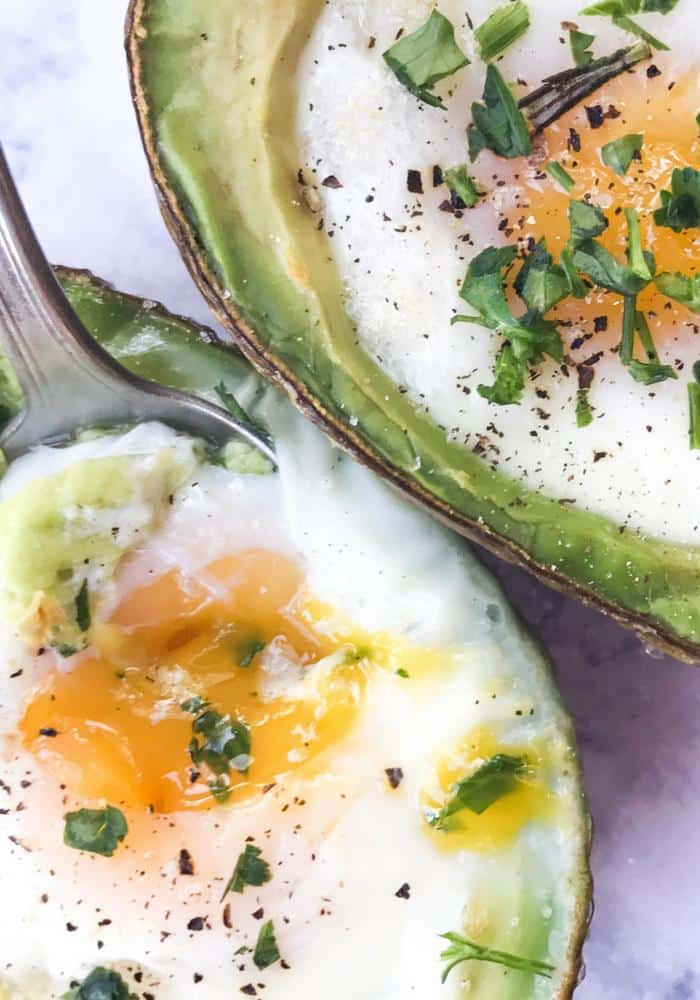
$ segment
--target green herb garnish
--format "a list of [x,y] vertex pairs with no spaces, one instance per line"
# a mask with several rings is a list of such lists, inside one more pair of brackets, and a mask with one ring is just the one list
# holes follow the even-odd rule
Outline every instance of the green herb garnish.
[[432,92],[435,84],[469,64],[469,60],[456,43],[454,25],[437,10],[433,10],[426,23],[414,32],[401,38],[383,54],[384,60],[399,80],[412,94],[431,106],[444,107],[442,100]]
[[676,168],[673,172],[670,191],[666,190],[660,192],[661,206],[654,214],[654,220],[657,225],[670,228],[679,233],[686,229],[700,227],[700,171],[688,166],[682,169]]
[[601,158],[604,164],[620,176],[625,176],[633,160],[638,159],[642,148],[644,138],[642,134],[630,134],[604,145],[601,150]]
[[440,935],[451,944],[442,952],[440,958],[445,964],[442,975],[443,984],[454,967],[466,961],[475,960],[497,964],[508,968],[544,977],[550,978],[554,970],[554,966],[538,960],[525,958],[502,951],[479,945],[467,938],[453,932]]
[[527,4],[521,0],[515,0],[500,7],[495,11],[480,25],[475,29],[475,37],[481,57],[484,62],[490,62],[504,51],[526,31],[530,24],[530,16]]
[[572,28],[569,33],[570,46],[573,60],[577,67],[584,67],[589,65],[593,59],[593,55],[590,48],[595,40],[595,36],[580,31]]
[[663,42],[651,34],[629,16],[634,15],[655,12],[667,14],[675,8],[679,0],[603,0],[584,9],[581,14],[592,16],[609,16],[616,26],[641,38],[654,48],[661,50],[668,50],[668,46]]
[[235,651],[238,661],[239,666],[245,668],[249,667],[256,656],[265,649],[267,644],[264,640],[255,638],[249,638],[238,642],[235,646]]
[[232,874],[221,897],[222,901],[229,892],[243,893],[245,886],[261,886],[272,878],[269,864],[261,857],[262,851],[253,844],[248,843],[238,859]]
[[477,158],[483,149],[488,148],[504,158],[511,158],[530,155],[532,147],[527,123],[502,75],[494,65],[490,64],[487,69],[486,79],[483,94],[483,103],[472,103],[473,124],[468,129],[469,154],[472,162]]
[[569,294],[569,282],[565,271],[559,266],[554,264],[551,256],[547,251],[545,239],[541,239],[534,249],[530,252],[515,280],[514,285],[516,291],[528,308],[544,315]]
[[519,107],[524,110],[535,131],[541,131],[583,100],[609,80],[619,75],[637,63],[651,56],[651,48],[645,43],[641,42],[627,48],[594,60],[586,65],[563,71],[545,78],[541,86],[519,101]]
[[[671,366],[662,364],[657,353],[646,317],[640,312],[635,311],[629,342],[625,341],[624,352],[621,347],[620,356],[622,362],[627,365],[631,376],[637,382],[648,385],[655,384],[671,379],[677,379],[677,374]],[[646,356],[647,361],[640,361],[632,358],[634,347],[634,332],[638,333],[640,342]],[[632,299],[631,309],[634,303]]]
[[129,1000],[130,996],[129,990],[125,982],[117,972],[101,967],[97,967],[88,975],[81,985],[65,994],[62,1000]]
[[629,372],[635,381],[646,385],[650,385],[665,381],[669,379],[677,379],[677,375],[675,371],[671,366],[653,362],[644,363],[633,359],[629,365]]
[[64,843],[68,846],[76,849],[109,857],[113,856],[118,845],[128,834],[128,825],[126,819],[120,809],[108,805],[102,809],[83,809],[65,814]]
[[268,919],[261,927],[253,954],[253,961],[257,968],[262,970],[277,962],[281,957],[278,948],[276,940],[273,921]]
[[506,754],[497,754],[481,765],[473,774],[457,783],[453,795],[436,816],[430,819],[430,824],[442,828],[449,817],[465,809],[480,815],[496,802],[516,790],[521,776],[526,771],[526,763],[522,757],[516,757]]
[[410,675],[406,669],[401,667],[395,671],[396,675],[397,675],[403,679],[409,679]]
[[573,261],[576,268],[587,275],[599,286],[627,297],[634,297],[646,287],[653,278],[656,267],[654,256],[642,247],[637,213],[632,209],[625,209],[628,226],[628,239],[627,264],[621,264],[603,245],[588,237],[580,241],[573,254]]
[[689,445],[692,450],[700,450],[700,362],[696,362],[693,367],[693,374],[694,380],[688,384],[689,407],[690,414],[689,423]]
[[584,428],[592,423],[593,419],[593,415],[589,397],[589,390],[585,388],[578,388],[576,398],[576,422],[578,428]]
[[571,241],[575,247],[587,240],[596,238],[604,233],[608,227],[609,223],[603,211],[597,206],[588,202],[571,199],[569,203],[568,213]]
[[449,189],[460,199],[466,208],[474,207],[482,196],[482,194],[476,187],[473,180],[469,175],[466,166],[462,165],[461,166],[449,169],[444,172],[444,180]]
[[470,322],[484,326],[501,335],[506,341],[497,359],[494,372],[495,380],[492,386],[479,385],[478,392],[485,398],[500,405],[515,404],[521,401],[527,365],[540,363],[545,354],[559,361],[563,354],[561,338],[555,323],[546,320],[535,310],[531,309],[521,317],[516,317],[511,311],[506,298],[505,272],[513,265],[517,251],[515,246],[499,248],[490,247],[480,253],[471,261],[459,295],[476,310],[477,315],[460,315],[453,317],[452,322]]
[[685,276],[678,272],[672,273],[666,272],[656,276],[656,286],[663,294],[687,307],[691,312],[700,313],[700,274]]
[[575,181],[562,165],[555,161],[550,161],[546,167],[547,172],[555,182],[559,184],[568,194],[575,186]]
[[91,617],[88,580],[84,579],[75,601],[76,620],[79,628],[82,632],[86,632],[90,629],[91,623]]
[[212,708],[209,703],[196,696],[180,704],[183,711],[197,715],[192,724],[193,735],[188,748],[192,763],[198,766],[205,765],[215,774],[215,779],[209,783],[212,793],[217,799],[224,800],[230,792],[228,781],[231,767],[240,773],[246,773],[250,764],[251,739],[248,727],[240,720],[232,718],[229,714],[223,714]]

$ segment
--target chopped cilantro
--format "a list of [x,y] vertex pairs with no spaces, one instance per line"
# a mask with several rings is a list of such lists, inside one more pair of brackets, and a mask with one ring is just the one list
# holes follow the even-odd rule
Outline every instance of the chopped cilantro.
[[543,319],[540,313],[532,309],[519,318],[513,314],[507,301],[504,272],[512,265],[518,250],[513,246],[499,248],[491,247],[478,254],[470,264],[459,295],[477,311],[477,316],[455,316],[451,322],[474,322],[491,329],[502,336],[506,342],[497,359],[495,367],[495,383],[491,386],[478,386],[479,393],[491,402],[503,405],[517,403],[521,401],[526,365],[539,363],[545,354],[559,361],[563,353],[561,338],[555,323]]
[[585,388],[578,388],[576,398],[576,422],[578,428],[584,428],[592,423],[593,419],[593,415],[589,397],[589,390]]
[[595,40],[595,36],[580,31],[576,29],[571,29],[569,33],[570,46],[574,62],[577,67],[584,67],[590,64],[594,58],[590,48]]
[[229,892],[242,893],[246,885],[255,886],[261,886],[272,878],[269,864],[261,856],[261,850],[251,843],[247,843],[244,850],[239,857],[221,898],[223,900]]
[[251,740],[249,728],[240,720],[234,719],[228,714],[223,714],[212,708],[207,701],[196,696],[180,704],[183,711],[197,715],[192,724],[193,735],[188,748],[192,763],[198,766],[206,765],[216,777],[208,782],[213,796],[219,801],[225,801],[230,793],[229,779],[231,767],[240,773],[246,773],[250,764]]
[[670,191],[666,190],[660,192],[661,206],[654,214],[654,220],[657,225],[664,227],[669,227],[678,233],[690,228],[696,228],[700,226],[700,171],[688,166],[682,169],[676,168],[673,172]]
[[544,977],[550,979],[555,967],[539,960],[525,958],[501,951],[482,946],[459,934],[451,932],[440,936],[449,942],[449,946],[441,953],[440,958],[445,964],[442,975],[443,984],[454,967],[466,961],[475,960],[497,964],[507,968]]
[[652,385],[670,379],[677,379],[677,375],[675,371],[671,366],[653,362],[642,362],[633,359],[629,365],[629,371],[634,380],[645,385]]
[[520,777],[526,771],[526,764],[523,758],[505,754],[497,754],[482,764],[473,774],[457,783],[453,795],[437,815],[430,820],[432,825],[442,828],[449,817],[465,809],[480,815],[502,798],[516,790]]
[[575,186],[575,181],[562,165],[555,161],[550,161],[545,168],[554,181],[560,185],[568,194]]
[[656,277],[656,286],[663,294],[687,307],[691,312],[700,313],[700,273],[692,276],[685,276],[677,272],[673,273],[665,272]]
[[268,920],[261,926],[253,954],[253,961],[257,968],[262,970],[277,962],[281,958],[276,941],[273,920]]
[[622,264],[601,244],[590,238],[584,238],[574,251],[573,261],[576,268],[586,274],[599,286],[627,297],[634,297],[647,286],[653,278],[656,266],[653,254],[642,249],[638,218],[634,209],[625,209],[628,228],[628,238],[627,265]]
[[64,995],[64,1000],[129,1000],[130,994],[127,985],[117,972],[103,967],[96,967],[83,981],[80,985]]
[[426,23],[414,32],[401,38],[383,54],[385,62],[404,86],[419,99],[432,106],[443,107],[442,100],[432,92],[435,84],[469,64],[469,60],[456,43],[454,27],[450,21],[437,10],[433,10]]
[[668,46],[647,31],[629,16],[654,12],[666,14],[674,9],[679,0],[602,0],[586,8],[580,13],[584,15],[601,16],[609,16],[616,26],[641,38],[655,49],[667,50]]
[[90,629],[91,623],[91,618],[90,603],[88,582],[85,578],[75,600],[76,620],[79,628],[82,632],[86,632]]
[[444,180],[448,187],[463,203],[465,207],[470,208],[476,205],[482,194],[476,187],[472,179],[469,175],[466,166],[463,165],[446,170],[444,174]]
[[472,162],[477,158],[483,149],[488,148],[504,158],[511,158],[530,155],[532,146],[526,121],[505,81],[495,65],[489,63],[483,94],[483,103],[472,103],[473,124],[468,129],[469,154]]
[[252,636],[251,638],[243,639],[235,644],[235,654],[237,657],[239,666],[245,668],[249,667],[256,656],[265,649],[267,643],[263,640]]
[[633,133],[612,141],[603,146],[601,150],[601,158],[604,164],[620,176],[624,176],[628,171],[633,159],[639,158],[644,138],[643,134]]
[[569,203],[568,210],[568,216],[570,225],[571,239],[576,245],[586,240],[594,238],[602,234],[608,227],[609,223],[603,211],[597,206],[587,202],[572,199]]
[[410,674],[404,669],[406,668],[399,668],[396,670],[396,674],[400,677],[404,679],[406,679],[410,678]]
[[530,16],[527,4],[521,0],[516,0],[505,4],[492,13],[482,24],[477,27],[474,33],[481,57],[484,62],[490,62],[504,51],[526,31],[530,24]]
[[541,239],[534,249],[528,255],[514,282],[515,290],[530,310],[534,310],[543,316],[569,294],[569,282],[566,274],[560,266],[554,264],[547,250],[545,240]]
[[689,445],[692,450],[700,450],[700,383],[698,367],[698,362],[693,366],[694,381],[688,384],[689,408],[690,412],[689,425]]
[[118,845],[128,834],[128,825],[126,819],[120,809],[108,805],[102,809],[83,809],[65,814],[64,843],[68,846],[76,849],[109,857],[113,856]]

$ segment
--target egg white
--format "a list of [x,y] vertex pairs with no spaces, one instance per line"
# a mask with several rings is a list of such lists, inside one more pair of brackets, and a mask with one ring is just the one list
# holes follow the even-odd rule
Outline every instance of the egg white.
[[[491,202],[466,212],[461,220],[438,209],[447,189],[431,187],[432,165],[455,166],[467,161],[465,130],[471,119],[471,102],[481,100],[485,67],[476,54],[463,3],[441,0],[438,9],[455,23],[457,41],[473,63],[438,87],[447,107],[444,111],[423,105],[400,84],[381,59],[401,28],[410,33],[424,22],[434,3],[414,0],[335,0],[323,7],[299,67],[298,128],[304,165],[316,181],[333,174],[343,185],[329,190],[319,185],[326,230],[347,294],[346,305],[366,349],[454,439],[472,448],[483,434],[496,445],[498,468],[548,496],[576,501],[580,506],[655,536],[696,543],[700,529],[695,495],[700,485],[700,453],[688,451],[688,411],[685,379],[650,388],[634,382],[612,353],[599,361],[590,397],[597,413],[593,426],[580,431],[575,424],[576,376],[564,376],[554,362],[544,362],[538,382],[529,383],[520,406],[493,406],[478,395],[477,385],[492,382],[492,368],[501,340],[484,328],[462,324],[450,327],[451,315],[466,310],[457,293],[471,257],[487,246],[505,242]],[[559,24],[567,20],[596,36],[595,51],[599,56],[631,43],[631,37],[611,26],[610,18],[580,17],[581,0],[530,0],[531,28],[497,62],[506,80],[524,80],[532,90],[547,75],[571,67],[568,33]],[[645,15],[643,24],[671,46],[671,55],[661,55],[669,78],[698,71],[692,4],[681,2],[669,16]],[[699,355],[697,329],[688,328],[672,343],[670,361],[683,363],[687,372]],[[486,152],[474,171],[491,188],[498,161]],[[407,193],[407,170],[421,170],[425,192],[422,197]],[[478,25],[501,3],[491,0],[469,7]],[[549,392],[547,427],[543,429],[537,387]],[[527,185],[541,185],[530,168],[523,161],[521,175]],[[497,195],[506,211],[516,190],[506,186]],[[644,74],[637,74],[632,85],[652,89]],[[605,106],[605,87],[595,98]],[[593,462],[595,453],[605,454],[605,461]]]
[[[395,497],[386,486],[332,447],[283,402],[270,404],[269,417],[278,440],[279,472],[262,476],[240,475],[202,463],[175,497],[159,528],[137,550],[109,593],[109,605],[174,565],[206,585],[205,566],[215,558],[260,545],[298,558],[313,592],[360,626],[444,650],[446,667],[419,684],[379,671],[371,675],[357,726],[331,752],[329,768],[311,783],[294,777],[252,805],[161,816],[129,812],[130,830],[150,846],[137,853],[127,839],[112,859],[83,854],[62,845],[63,813],[76,805],[19,742],[16,725],[39,670],[9,628],[0,629],[0,729],[3,757],[0,869],[9,918],[3,922],[0,979],[9,997],[30,1000],[58,997],[99,963],[141,977],[139,988],[163,1000],[188,997],[229,998],[251,983],[259,996],[383,1000],[459,995],[461,976],[439,987],[439,932],[461,927],[465,908],[488,909],[494,920],[520,920],[524,902],[551,918],[551,953],[564,955],[584,832],[577,823],[580,794],[575,770],[562,769],[552,789],[559,806],[557,823],[530,823],[510,846],[493,855],[437,852],[421,820],[419,798],[429,759],[478,725],[496,725],[507,744],[544,740],[564,760],[570,733],[533,646],[516,626],[496,587],[447,532]],[[54,453],[41,448],[8,473],[4,489],[45,473],[46,466],[97,455],[156,451],[166,445],[183,446],[182,439],[158,425],[144,425],[130,434],[88,442]],[[252,837],[272,866],[272,881],[229,898],[231,927],[225,926],[220,896],[247,837]],[[259,972],[239,949],[253,946],[261,924],[260,910],[274,921],[284,963]],[[183,847],[193,856],[195,874],[180,875],[177,858]],[[384,771],[399,766],[406,776],[398,789],[391,790]],[[466,971],[476,984],[497,973],[491,968]],[[193,917],[204,917],[204,930],[187,929]],[[411,887],[409,900],[395,894],[405,882]],[[548,996],[551,988],[544,980],[533,995]]]

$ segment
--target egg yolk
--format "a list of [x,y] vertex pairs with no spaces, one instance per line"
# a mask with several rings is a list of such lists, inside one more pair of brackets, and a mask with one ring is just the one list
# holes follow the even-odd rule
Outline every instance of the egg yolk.
[[[492,852],[511,843],[525,824],[533,820],[544,821],[552,816],[556,799],[543,778],[544,755],[532,746],[502,745],[492,731],[480,728],[471,733],[455,747],[435,761],[432,779],[424,788],[421,797],[421,806],[426,817],[426,826],[436,846],[445,851],[467,850],[481,852]],[[525,768],[515,781],[513,789],[502,795],[480,813],[474,812],[465,807],[451,814],[447,825],[442,828],[429,825],[427,817],[437,814],[454,796],[458,783],[475,772],[485,763],[500,754],[522,759]]]
[[[537,241],[544,237],[550,254],[558,260],[569,237],[568,207],[570,199],[589,200],[603,209],[611,225],[599,240],[622,261],[629,241],[623,208],[634,207],[639,215],[644,248],[655,253],[658,273],[670,271],[694,272],[698,262],[695,230],[680,232],[654,225],[653,212],[660,207],[660,191],[670,188],[673,169],[688,166],[700,168],[700,147],[696,117],[698,103],[696,77],[684,77],[669,86],[674,77],[669,67],[659,76],[647,80],[645,69],[618,77],[547,129],[543,135],[542,168],[527,176],[521,171],[505,181],[515,189],[515,208],[503,208],[509,229],[520,239]],[[619,342],[623,302],[621,296],[596,289],[584,300],[569,298],[559,304],[553,315],[572,328],[572,336],[579,336],[582,328],[596,335],[595,347],[606,347]],[[638,308],[647,314],[657,345],[678,334],[680,328],[691,321],[692,314],[684,307],[660,294],[652,283],[638,296]],[[603,145],[632,133],[644,134],[640,161],[634,160],[625,176],[619,176],[602,162],[600,152]],[[576,184],[567,193],[543,171],[548,160],[562,164]],[[584,108],[599,104],[605,116],[600,128],[592,128]],[[605,333],[601,317],[609,319]]]
[[[321,767],[324,751],[348,732],[357,714],[364,687],[363,665],[337,637],[316,630],[305,611],[304,582],[296,565],[285,556],[262,550],[252,550],[215,562],[195,579],[173,571],[128,594],[107,624],[95,628],[91,650],[68,672],[53,669],[29,702],[20,726],[24,741],[74,795],[163,812],[209,808],[225,797],[230,802],[248,801],[267,792],[284,774]],[[240,732],[247,732],[247,745],[240,746]]]

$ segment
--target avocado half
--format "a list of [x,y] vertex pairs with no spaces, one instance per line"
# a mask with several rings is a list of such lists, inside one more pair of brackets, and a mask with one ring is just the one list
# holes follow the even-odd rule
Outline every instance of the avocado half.
[[520,564],[551,585],[596,606],[638,631],[645,641],[692,662],[700,657],[700,550],[625,531],[620,524],[524,488],[465,447],[449,441],[442,429],[414,405],[359,345],[345,310],[328,238],[299,194],[299,161],[294,109],[295,75],[305,42],[323,5],[321,0],[263,0],[251,5],[232,0],[130,0],[126,39],[133,97],[145,147],[164,218],[194,278],[217,316],[261,374],[283,385],[300,408],[342,446],[453,527],[511,562]]
[[[217,400],[216,387],[222,384],[242,403],[251,420],[261,424],[272,396],[279,398],[279,392],[260,376],[236,349],[217,340],[216,334],[187,319],[170,314],[161,305],[118,292],[86,271],[56,268],[57,275],[71,303],[88,330],[121,363],[140,376]],[[561,778],[573,782],[575,793],[570,824],[564,835],[573,846],[571,866],[560,892],[568,899],[568,913],[556,933],[558,951],[563,955],[555,974],[556,987],[547,979],[534,977],[531,987],[523,994],[523,980],[503,980],[502,998],[566,1000],[572,996],[581,970],[581,952],[591,916],[592,885],[589,864],[591,831],[573,728],[560,700],[547,660],[515,614],[505,606],[498,641],[512,662],[532,664],[567,750],[561,762]],[[0,397],[13,413],[20,401],[13,391],[5,393],[0,385]],[[495,587],[484,570],[474,565],[475,585]],[[542,899],[533,886],[534,914],[542,910]]]

